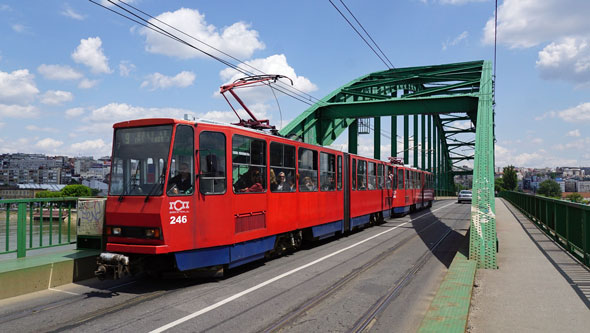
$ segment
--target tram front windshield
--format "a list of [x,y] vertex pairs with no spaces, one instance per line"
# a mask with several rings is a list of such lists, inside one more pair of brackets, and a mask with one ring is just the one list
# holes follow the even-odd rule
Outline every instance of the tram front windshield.
[[115,130],[115,134],[109,195],[132,196],[162,195],[166,172],[167,160],[169,153],[172,134],[172,125],[129,128],[120,128]]

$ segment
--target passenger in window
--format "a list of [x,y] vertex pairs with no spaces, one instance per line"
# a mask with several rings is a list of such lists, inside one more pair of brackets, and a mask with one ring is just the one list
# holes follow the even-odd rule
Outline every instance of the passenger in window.
[[275,191],[291,191],[291,187],[292,188],[287,181],[285,173],[281,171],[280,173],[279,171],[277,183]]
[[305,176],[303,180],[303,185],[301,189],[303,191],[315,191],[317,190],[314,184],[309,176]]
[[242,175],[234,185],[237,192],[260,192],[264,191],[264,187],[262,185],[262,178],[260,174],[260,170],[256,168],[250,168],[247,172]]
[[366,189],[365,186],[363,179],[364,178],[359,178],[358,181],[358,189],[360,190],[364,190]]
[[322,191],[331,191],[335,190],[335,184],[334,177],[330,175],[328,175],[326,179],[326,181],[321,187]]
[[270,187],[271,191],[276,191],[276,189],[278,185],[274,170],[272,168],[270,171]]
[[179,174],[170,179],[168,183],[168,191],[167,189],[168,194],[190,194],[192,191],[192,181],[190,173],[189,165],[186,163],[181,163],[179,169]]

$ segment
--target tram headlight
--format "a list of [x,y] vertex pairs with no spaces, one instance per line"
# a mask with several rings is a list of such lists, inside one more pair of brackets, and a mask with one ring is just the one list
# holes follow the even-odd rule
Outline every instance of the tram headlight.
[[145,236],[148,238],[160,238],[160,232],[159,228],[148,228],[146,229],[145,230]]
[[112,230],[112,235],[117,236],[121,235],[121,227],[113,227]]

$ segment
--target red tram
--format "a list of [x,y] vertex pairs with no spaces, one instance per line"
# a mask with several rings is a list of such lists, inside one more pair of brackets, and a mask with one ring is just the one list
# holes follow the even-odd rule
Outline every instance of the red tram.
[[378,222],[394,214],[402,214],[431,205],[434,198],[432,174],[421,170],[337,151],[238,126],[208,122],[167,119],[144,119],[122,122],[114,125],[111,179],[106,214],[107,252],[100,255],[97,277],[116,277],[142,269],[150,270],[163,267],[184,271],[206,268],[232,268],[261,258],[270,253],[299,248],[304,239],[320,239],[343,233]]

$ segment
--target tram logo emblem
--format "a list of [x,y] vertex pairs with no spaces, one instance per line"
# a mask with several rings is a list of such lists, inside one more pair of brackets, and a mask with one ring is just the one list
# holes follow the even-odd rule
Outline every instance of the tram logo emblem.
[[169,208],[170,212],[182,212],[190,209],[189,205],[189,201],[188,201],[177,200],[173,202],[169,202]]

